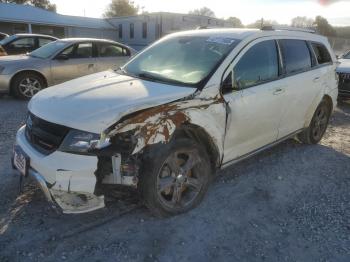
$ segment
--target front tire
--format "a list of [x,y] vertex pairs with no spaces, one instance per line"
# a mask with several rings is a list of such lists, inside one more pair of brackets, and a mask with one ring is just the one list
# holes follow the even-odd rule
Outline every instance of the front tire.
[[44,80],[40,75],[30,72],[23,72],[25,73],[21,73],[14,78],[12,85],[12,90],[15,97],[25,100],[29,100],[31,98],[37,93],[43,89],[46,88],[46,84]]
[[316,110],[310,123],[309,127],[299,134],[298,137],[300,141],[306,144],[317,144],[322,138],[327,128],[329,121],[329,120],[331,113],[331,105],[325,100],[323,100],[319,105]]
[[204,148],[194,141],[187,138],[179,138],[167,144],[160,144],[152,146],[145,154],[143,158],[143,162],[139,184],[142,196],[146,205],[154,215],[163,217],[180,214],[188,211],[198,205],[202,200],[207,190],[211,180],[211,167],[209,158]]

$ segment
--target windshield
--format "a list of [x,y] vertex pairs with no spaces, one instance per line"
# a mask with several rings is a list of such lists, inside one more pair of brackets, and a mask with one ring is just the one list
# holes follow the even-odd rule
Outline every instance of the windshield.
[[29,54],[29,56],[45,59],[50,57],[56,53],[64,48],[69,43],[60,41],[56,41],[47,44],[38,49],[37,49]]
[[161,41],[143,52],[124,66],[123,71],[133,76],[143,78],[150,80],[183,85],[195,86],[211,74],[232,49],[238,44],[238,40],[228,37],[194,36],[179,36],[169,38]]
[[17,36],[16,35],[12,35],[12,36],[7,37],[0,41],[0,45],[5,45],[13,40],[17,38]]

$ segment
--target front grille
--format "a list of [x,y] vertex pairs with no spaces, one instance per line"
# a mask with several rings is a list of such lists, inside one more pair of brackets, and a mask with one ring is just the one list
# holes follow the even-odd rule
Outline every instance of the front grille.
[[27,118],[25,131],[26,137],[30,144],[37,150],[43,154],[47,155],[57,150],[70,128],[64,126],[52,123],[44,120],[30,113]]
[[339,79],[343,81],[350,81],[350,73],[339,73]]
[[339,91],[340,93],[345,92],[350,92],[350,73],[339,73]]

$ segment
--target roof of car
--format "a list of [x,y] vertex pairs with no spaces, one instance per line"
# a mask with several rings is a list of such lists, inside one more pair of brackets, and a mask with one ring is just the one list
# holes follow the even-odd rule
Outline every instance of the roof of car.
[[108,42],[112,42],[117,43],[114,41],[106,39],[90,38],[62,38],[64,39],[60,39],[60,41],[73,42],[87,41],[91,41]]
[[240,40],[243,40],[250,37],[255,38],[271,36],[282,36],[295,37],[299,37],[303,39],[312,39],[325,40],[325,37],[314,33],[306,32],[299,30],[291,30],[293,29],[287,30],[288,29],[280,30],[272,30],[250,29],[226,28],[217,28],[213,29],[200,29],[180,32],[172,34],[172,36],[180,36],[193,35],[213,37],[228,37]]
[[31,37],[29,36],[36,37],[45,37],[55,39],[59,39],[53,36],[41,34],[30,34],[22,33],[20,34],[15,34],[15,36],[24,37]]
[[113,43],[116,44],[126,47],[130,49],[134,49],[122,43],[111,40],[106,39],[88,38],[65,38],[63,39],[59,39],[59,41],[72,43],[88,41],[99,42]]

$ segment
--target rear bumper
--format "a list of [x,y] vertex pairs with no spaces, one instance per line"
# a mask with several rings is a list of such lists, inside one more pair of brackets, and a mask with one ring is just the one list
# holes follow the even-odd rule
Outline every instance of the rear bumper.
[[10,89],[10,85],[11,77],[10,75],[1,75],[0,73],[0,93],[8,93]]
[[350,98],[350,90],[344,89],[343,90],[340,86],[339,88],[339,92],[338,90],[339,97],[341,97]]

